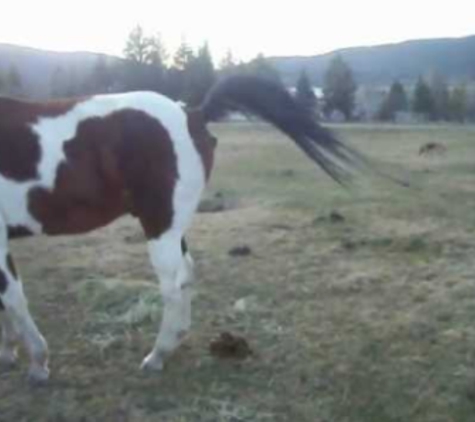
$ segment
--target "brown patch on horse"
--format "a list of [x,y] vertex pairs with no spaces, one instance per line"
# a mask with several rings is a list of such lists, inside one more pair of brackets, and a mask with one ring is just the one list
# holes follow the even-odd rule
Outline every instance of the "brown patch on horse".
[[145,229],[147,237],[154,237],[159,235],[171,225],[173,213],[172,194],[177,175],[176,160],[171,139],[168,133],[158,120],[141,111],[125,109],[113,113],[105,117],[92,117],[81,122],[78,126],[75,137],[64,144],[65,161],[58,168],[54,187],[52,191],[37,186],[29,192],[29,209],[33,216],[42,224],[44,232],[51,235],[58,234],[74,234],[86,232],[105,225],[128,212],[140,218]]
[[0,174],[6,178],[20,182],[35,179],[38,177],[37,167],[41,157],[41,149],[37,137],[27,125],[20,126],[5,124],[2,122],[0,128]]
[[7,262],[7,266],[9,271],[13,276],[16,280],[18,278],[18,274],[15,267],[13,260],[10,254],[8,252],[6,260]]
[[71,234],[82,233],[103,226],[126,212],[123,200],[123,194],[124,188],[118,175],[118,169],[111,171],[110,157],[118,147],[121,140],[119,128],[114,120],[115,114],[104,118],[93,117],[85,120],[78,125],[75,137],[64,144],[64,152],[66,159],[58,167],[56,176],[55,185],[52,191],[39,187],[32,189],[29,193],[29,208],[31,213],[43,226],[43,230],[48,234]]
[[15,100],[7,98],[0,98],[0,174],[6,178],[21,182],[38,178],[37,166],[41,158],[41,150],[37,136],[29,126],[35,123],[40,117],[54,117],[63,115],[75,106],[80,100],[59,101],[47,103],[33,103]]
[[120,162],[120,167],[125,177],[125,184],[129,193],[129,200],[132,207],[130,212],[135,216],[139,217],[147,238],[157,238],[171,226],[173,217],[173,195],[176,182],[178,178],[177,158],[175,154],[173,143],[167,130],[159,121],[143,112],[135,111],[129,111],[124,122],[124,137],[129,138],[129,142],[124,142],[121,149]]
[[201,110],[186,110],[188,129],[193,141],[196,149],[200,154],[205,171],[206,179],[208,180],[210,176],[213,164],[214,154],[214,150],[217,144],[217,139],[208,132]]

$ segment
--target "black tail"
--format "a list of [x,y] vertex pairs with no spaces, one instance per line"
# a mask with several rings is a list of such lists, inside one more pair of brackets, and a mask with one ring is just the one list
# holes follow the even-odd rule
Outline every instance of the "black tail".
[[327,129],[321,127],[305,108],[298,104],[283,86],[276,82],[255,76],[241,75],[235,75],[224,79],[219,82],[210,90],[201,106],[202,113],[206,122],[218,120],[231,111],[238,110],[255,114],[278,128],[292,139],[311,159],[319,165],[336,181],[343,184],[351,179],[350,169],[355,169],[364,165],[366,160],[358,153],[340,141]]

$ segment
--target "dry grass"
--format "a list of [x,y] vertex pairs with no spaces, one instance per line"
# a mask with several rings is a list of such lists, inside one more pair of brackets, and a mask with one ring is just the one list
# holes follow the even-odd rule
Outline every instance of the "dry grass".
[[[161,305],[138,226],[132,219],[124,219],[107,228],[78,238],[33,239],[14,242],[13,249],[25,282],[32,309],[51,346],[53,376],[50,385],[40,390],[30,389],[24,381],[25,358],[19,368],[0,374],[0,421],[150,421],[179,422],[215,421],[388,422],[394,421],[443,422],[472,422],[475,409],[475,247],[473,210],[475,203],[475,129],[470,127],[438,127],[347,126],[338,128],[341,135],[393,170],[402,172],[424,191],[413,192],[365,181],[355,193],[344,191],[325,177],[289,143],[264,125],[233,125],[214,126],[220,140],[216,170],[208,194],[223,193],[234,207],[226,212],[198,215],[189,237],[201,282],[194,309],[194,329],[160,376],[141,375],[137,366],[154,341]],[[223,330],[245,336],[256,355],[243,362],[218,361],[208,354],[208,342]],[[444,143],[449,149],[445,157],[430,158],[417,156],[420,145],[432,141]],[[227,250],[247,244],[253,253],[245,257],[230,257]],[[345,218],[338,222],[328,216],[335,209]]]

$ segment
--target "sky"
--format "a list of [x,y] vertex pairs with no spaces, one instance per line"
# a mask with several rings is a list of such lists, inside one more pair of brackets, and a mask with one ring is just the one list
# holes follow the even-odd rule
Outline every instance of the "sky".
[[247,60],[261,53],[267,56],[312,55],[352,46],[383,44],[421,38],[456,37],[475,34],[475,15],[471,1],[454,0],[448,1],[406,0],[388,1],[362,0],[354,1],[331,0],[315,1],[298,0],[286,1],[250,0],[218,1],[204,0],[193,1],[177,0],[81,0],[77,2],[45,0],[5,0],[0,17],[0,42],[58,51],[87,51],[121,55],[126,38],[131,29],[138,24],[149,34],[159,33],[171,54],[183,38],[195,48],[207,40],[216,62],[230,49],[236,58]]

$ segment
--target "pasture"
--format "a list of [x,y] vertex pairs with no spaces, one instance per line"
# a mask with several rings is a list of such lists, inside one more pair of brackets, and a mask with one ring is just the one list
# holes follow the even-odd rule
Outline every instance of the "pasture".
[[[416,421],[421,422],[473,421],[475,397],[475,128],[454,126],[338,126],[334,129],[354,146],[392,168],[392,164],[404,165],[406,177],[423,189],[422,193],[364,180],[353,193],[342,189],[312,164],[292,143],[264,124],[233,123],[210,126],[219,139],[215,169],[206,195],[210,201],[223,200],[225,211],[198,214],[188,238],[200,281],[194,303],[192,331],[178,351],[167,362],[163,372],[155,376],[139,372],[139,364],[154,342],[160,317],[161,303],[143,237],[136,221],[128,217],[87,236],[25,239],[10,243],[33,313],[50,346],[52,378],[44,388],[29,388],[25,378],[27,362],[23,352],[18,367],[0,373],[0,422],[84,421],[237,422],[241,421],[360,422]],[[254,353],[246,360],[223,360],[209,354],[209,342],[223,331],[245,337]],[[419,155],[420,147],[429,142],[443,143],[448,149],[441,155]],[[228,251],[237,246],[249,246],[249,256],[231,256]]]

